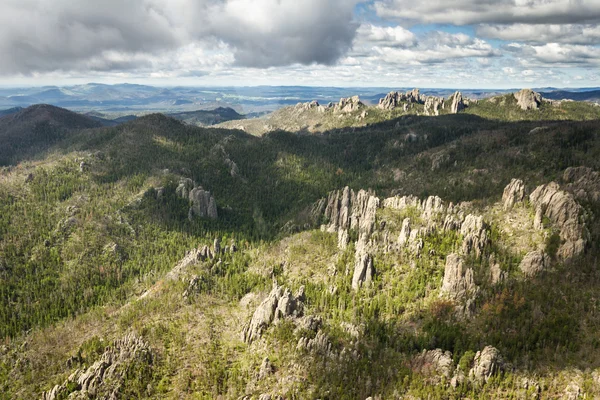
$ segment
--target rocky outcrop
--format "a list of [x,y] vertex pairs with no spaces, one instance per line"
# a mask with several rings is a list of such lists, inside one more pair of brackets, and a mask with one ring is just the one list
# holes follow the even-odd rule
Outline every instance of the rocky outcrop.
[[504,371],[505,365],[503,360],[498,350],[491,346],[486,346],[483,350],[476,353],[473,363],[473,367],[469,372],[469,378],[473,383],[480,384],[487,383],[490,378]]
[[436,196],[429,196],[423,203],[422,207],[423,213],[423,217],[428,220],[431,220],[435,216],[441,214],[445,211],[445,207],[444,203],[440,197]]
[[449,254],[446,259],[444,275],[441,291],[441,295],[457,301],[464,300],[471,297],[478,289],[475,284],[473,270],[464,266],[463,261],[457,254]]
[[460,233],[463,235],[462,254],[466,255],[474,253],[477,258],[480,258],[489,242],[487,231],[487,226],[484,221],[482,216],[477,216],[469,214],[462,224]]
[[136,375],[140,373],[140,369],[150,369],[154,358],[153,352],[147,343],[132,333],[114,342],[112,346],[108,347],[99,360],[85,370],[77,370],[61,385],[57,385],[51,390],[42,394],[42,400],[56,400],[66,398],[90,398],[117,399],[121,390],[127,383],[127,377],[135,370]]
[[334,106],[334,112],[350,113],[358,110],[365,106],[360,100],[359,96],[355,96],[347,98],[341,98],[338,104]]
[[369,284],[372,280],[375,273],[373,265],[373,257],[364,250],[362,249],[359,251],[358,249],[355,255],[355,263],[353,276],[352,283],[352,288],[357,291],[361,286]]
[[195,184],[191,179],[187,178],[183,178],[179,181],[179,185],[176,189],[176,193],[178,197],[185,199],[189,198],[189,194],[193,188],[194,190]]
[[398,210],[403,210],[410,207],[414,207],[419,208],[421,207],[421,203],[418,197],[414,196],[404,196],[402,197],[396,196],[394,197],[386,198],[383,202],[383,207]]
[[520,270],[522,271],[524,275],[528,277],[532,277],[538,274],[543,271],[547,267],[549,263],[549,259],[547,255],[542,251],[533,251],[529,253],[528,252],[519,265]]
[[294,318],[302,316],[304,311],[304,289],[302,286],[295,297],[288,288],[280,287],[274,282],[273,288],[265,300],[257,307],[250,322],[243,328],[242,337],[245,343],[250,344],[261,336],[264,331],[274,322],[280,319],[290,317]]
[[515,204],[522,202],[525,198],[525,186],[523,181],[519,179],[512,179],[510,183],[506,186],[504,190],[502,199],[504,210],[509,210],[513,208]]
[[431,96],[426,98],[424,105],[424,111],[425,115],[432,116],[439,116],[440,109],[444,107],[444,99],[439,97]]
[[214,198],[209,191],[204,191],[201,187],[197,187],[192,189],[189,195],[189,198],[192,204],[191,210],[194,215],[204,218],[214,219],[218,219],[217,208],[216,203]]
[[318,110],[322,108],[317,101],[313,100],[314,101],[303,103],[298,103],[294,108],[297,110],[303,111],[314,110]]
[[408,243],[410,236],[411,232],[410,223],[410,218],[404,218],[403,222],[398,240],[398,244],[400,248],[401,248],[405,247]]
[[332,345],[327,335],[320,329],[316,334],[314,338],[301,337],[298,342],[296,348],[297,350],[311,352],[321,354],[327,356],[333,356]]
[[420,354],[414,357],[411,361],[410,366],[412,370],[424,376],[433,378],[434,380],[439,381],[439,378],[444,377],[448,379],[452,378],[454,371],[454,365],[451,352],[447,351],[445,352],[439,348],[434,350],[425,350]]
[[194,249],[187,252],[185,256],[179,261],[173,269],[166,274],[166,280],[175,280],[179,278],[189,267],[194,265],[201,261],[205,260],[209,256],[200,249]]
[[451,104],[450,109],[450,113],[455,114],[459,112],[464,110],[466,106],[463,100],[463,97],[461,93],[461,92],[456,91],[453,95],[449,97],[448,102]]
[[380,99],[378,107],[385,110],[392,110],[404,103],[403,108],[405,112],[408,110],[408,104],[416,103],[417,104],[424,104],[426,101],[425,97],[421,95],[419,89],[416,88],[412,90],[402,93],[393,91],[387,94],[384,98]]
[[[355,261],[353,276],[353,288],[357,289],[370,281],[374,273],[372,257],[369,253],[369,240],[375,227],[376,212],[380,205],[380,199],[370,192],[362,190],[356,193],[347,186],[344,190],[331,192],[326,202],[324,217],[328,224],[322,227],[332,233],[338,231],[338,247],[342,250],[346,248],[349,238],[348,230],[355,230],[358,234],[358,239],[356,244]],[[322,208],[320,204],[316,209]]]
[[[543,217],[547,217],[560,232],[561,241],[562,243],[557,254],[560,259],[564,260],[568,260],[583,253],[586,246],[587,229],[580,219],[582,208],[575,200],[573,196],[569,193],[562,191],[557,183],[552,182],[548,184],[540,186],[530,195],[530,201]],[[540,225],[540,221],[535,225]]]
[[571,167],[566,169],[563,175],[563,180],[565,183],[566,190],[573,194],[577,199],[587,201],[593,201],[595,202],[600,201],[600,173],[588,167]]
[[209,191],[204,190],[202,187],[198,186],[189,178],[185,178],[180,180],[178,187],[176,189],[176,194],[181,198],[190,200],[191,206],[188,214],[190,219],[195,216],[212,219],[217,219],[218,217],[216,201]]
[[529,89],[522,89],[522,90],[513,94],[518,104],[522,110],[531,110],[538,109],[542,102],[542,95]]
[[388,93],[385,97],[379,100],[379,102],[378,106],[380,109],[387,110],[392,110],[396,108],[400,103],[402,100],[402,96],[400,93],[392,91],[393,92]]

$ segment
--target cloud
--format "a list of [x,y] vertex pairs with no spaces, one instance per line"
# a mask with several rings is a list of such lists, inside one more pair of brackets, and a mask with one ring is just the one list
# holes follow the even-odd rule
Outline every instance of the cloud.
[[443,24],[464,25],[485,23],[498,24],[524,23],[537,24],[564,24],[591,23],[600,21],[600,0],[458,0],[451,2],[443,0],[420,1],[406,0],[380,0],[375,3],[374,7],[379,17],[394,19],[410,23]]
[[520,41],[536,43],[558,43],[581,44],[596,44],[600,43],[600,25],[587,24],[583,25],[565,24],[567,25],[551,24],[513,24],[511,25],[482,25],[476,28],[477,35],[481,37],[497,39],[509,41]]
[[352,45],[358,26],[353,20],[353,9],[358,0],[221,0],[216,2],[209,0],[104,0],[100,2],[89,0],[3,0],[0,27],[0,74],[25,74],[56,71],[99,71],[153,68],[155,60],[169,58],[180,49],[190,45],[205,46],[208,50],[223,44],[233,56],[233,62],[238,65],[262,68],[294,64],[332,64],[345,55]]
[[600,66],[600,48],[592,46],[552,43],[541,45],[521,45],[510,44],[505,48],[520,60],[521,65],[531,68],[538,67],[559,67],[580,66],[586,68]]
[[410,31],[400,26],[390,27],[383,27],[370,24],[362,24],[358,30],[357,41],[359,45],[367,43],[373,45],[377,45],[391,47],[409,47],[415,45],[416,41],[416,36]]
[[[362,33],[356,41],[356,45],[352,53],[353,57],[360,57],[390,64],[399,65],[409,64],[413,65],[450,63],[459,59],[470,58],[486,58],[498,56],[500,53],[484,40],[474,38],[462,33],[451,33],[436,31],[432,31],[417,37],[409,31],[401,27],[391,28],[382,28],[370,25],[359,28],[359,34]],[[480,65],[487,62],[479,61]]]

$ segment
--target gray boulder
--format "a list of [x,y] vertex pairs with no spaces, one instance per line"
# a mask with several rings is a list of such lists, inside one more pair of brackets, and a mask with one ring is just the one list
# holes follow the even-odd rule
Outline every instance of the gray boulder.
[[476,384],[483,384],[488,382],[490,378],[504,371],[505,365],[503,360],[498,350],[491,346],[487,346],[481,351],[477,352],[473,362],[473,366],[469,373],[469,379]]
[[487,225],[484,221],[482,216],[477,216],[469,214],[462,224],[460,233],[463,235],[462,253],[466,255],[474,253],[477,258],[481,257],[487,245],[489,244],[489,240],[487,232]]
[[571,194],[566,192],[562,191],[557,183],[552,182],[548,184],[540,186],[530,195],[530,201],[537,209],[541,210],[540,213],[551,221],[555,227],[559,229],[562,243],[557,254],[562,260],[568,260],[583,253],[586,246],[588,233],[584,223],[580,220],[580,216],[582,209]]
[[542,102],[542,95],[529,89],[522,89],[522,90],[513,94],[516,100],[518,105],[520,106],[522,110],[531,110],[538,109]]
[[438,381],[440,377],[444,377],[448,379],[452,378],[454,370],[454,365],[452,355],[449,351],[444,352],[443,350],[439,349],[433,350],[423,350],[423,352],[413,358],[410,364],[412,370],[427,377],[431,377]]
[[360,100],[359,96],[354,96],[347,98],[341,98],[338,104],[334,108],[334,112],[350,113],[358,110],[365,106]]
[[352,288],[357,291],[362,285],[367,285],[371,282],[375,272],[373,265],[373,260],[372,256],[365,251],[361,249],[361,251],[357,251],[355,255],[355,264],[352,282]]
[[450,113],[455,114],[465,109],[465,104],[463,100],[463,97],[461,93],[461,92],[456,91],[448,100],[448,101],[451,105],[450,109]]
[[547,255],[542,251],[533,251],[526,254],[519,266],[524,275],[528,277],[532,277],[538,274],[548,267],[549,259]]
[[456,300],[464,300],[471,297],[478,289],[474,281],[473,269],[464,267],[463,260],[456,254],[449,254],[446,259],[444,275],[441,291],[441,296]]
[[217,219],[218,217],[216,202],[214,198],[209,191],[206,191],[200,187],[196,187],[190,191],[189,195],[189,199],[192,205],[191,210],[194,216],[198,216],[204,218]]
[[191,179],[187,178],[184,178],[180,179],[178,187],[176,189],[176,193],[178,197],[185,199],[189,198],[189,195],[191,191],[195,186],[195,184]]
[[433,96],[430,96],[426,98],[424,105],[424,111],[425,115],[432,116],[439,116],[440,109],[443,108],[444,104],[444,99],[442,98],[437,97]]
[[515,204],[522,202],[525,198],[525,186],[523,181],[519,179],[512,179],[510,183],[505,187],[502,198],[504,210],[509,210],[513,208]]
[[379,102],[378,106],[380,109],[387,110],[392,110],[394,109],[400,104],[402,95],[400,93],[392,91],[392,92],[388,93],[385,97],[379,100]]

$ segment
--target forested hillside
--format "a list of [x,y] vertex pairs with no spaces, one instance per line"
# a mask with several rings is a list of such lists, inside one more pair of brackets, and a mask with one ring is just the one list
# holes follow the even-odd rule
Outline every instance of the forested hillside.
[[470,103],[455,114],[440,106],[438,115],[424,115],[425,104],[415,103],[413,108],[357,107],[308,131],[304,115],[334,116],[337,111],[299,105],[285,118],[286,130],[274,124],[261,133],[232,129],[239,120],[214,128],[199,128],[158,113],[112,127],[100,127],[96,121],[49,105],[26,109],[0,119],[0,339],[0,399],[121,398],[378,399],[399,398],[594,398],[600,395],[598,287],[600,276],[597,269],[600,199],[600,128],[593,105],[541,103],[536,110],[523,110],[508,96]]

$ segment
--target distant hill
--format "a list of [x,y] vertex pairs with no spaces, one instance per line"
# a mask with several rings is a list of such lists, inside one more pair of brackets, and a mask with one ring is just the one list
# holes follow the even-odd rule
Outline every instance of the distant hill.
[[12,164],[19,161],[25,154],[30,156],[43,151],[59,140],[64,138],[69,132],[83,129],[101,127],[100,123],[88,117],[60,108],[48,105],[35,105],[0,118],[0,155],[0,165]]
[[200,110],[188,112],[166,114],[169,116],[192,125],[201,126],[208,126],[217,124],[228,121],[245,119],[245,116],[240,114],[233,109],[228,107],[219,107],[213,110]]
[[138,118],[136,115],[127,115],[116,118],[110,118],[102,113],[96,112],[91,112],[83,114],[93,120],[100,123],[102,126],[109,127],[115,126],[120,124],[134,120]]
[[563,100],[563,99],[579,101],[583,101],[600,102],[600,90],[594,90],[578,92],[570,91],[566,91],[556,90],[558,91],[546,92],[541,92],[544,98],[555,100]]
[[0,110],[0,117],[1,117],[19,112],[20,111],[24,109],[21,107],[15,107],[13,108],[12,108],[4,110]]

